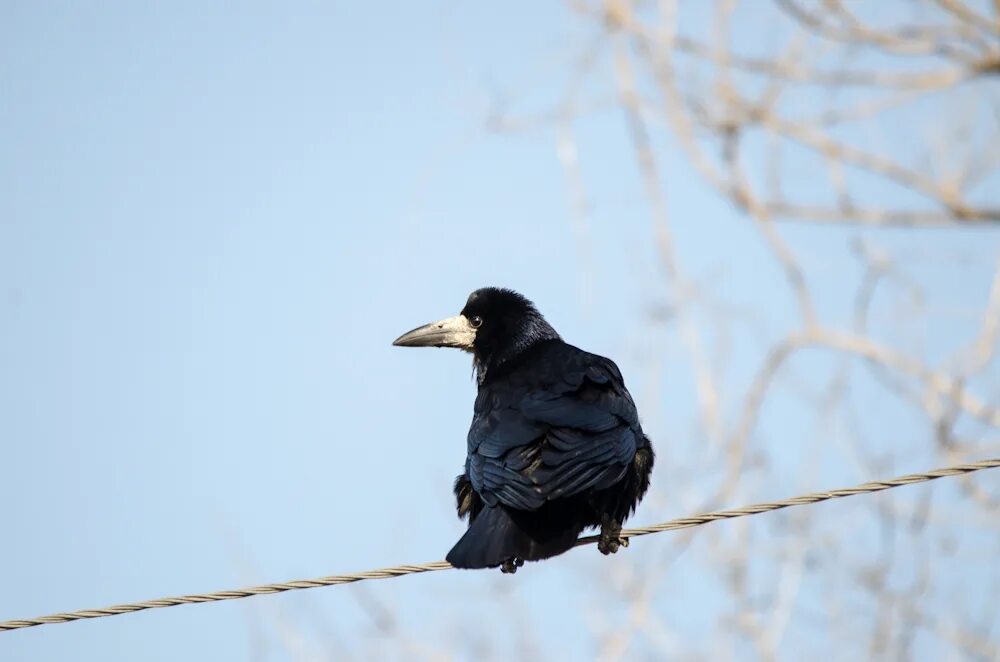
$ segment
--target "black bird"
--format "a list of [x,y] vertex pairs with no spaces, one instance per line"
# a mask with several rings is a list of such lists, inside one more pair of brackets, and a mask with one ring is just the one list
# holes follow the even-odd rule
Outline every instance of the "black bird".
[[459,315],[417,328],[397,338],[393,345],[451,347],[471,352],[478,385],[464,473],[457,478],[454,487],[459,518],[469,517],[469,529],[445,557],[458,568],[499,567],[508,574],[525,562],[549,558],[569,550],[586,527],[600,527],[599,551],[609,555],[628,542],[620,537],[621,527],[647,490],[654,459],[651,442],[642,432],[635,405],[614,362],[565,343],[529,300],[512,290],[489,287],[473,292]]

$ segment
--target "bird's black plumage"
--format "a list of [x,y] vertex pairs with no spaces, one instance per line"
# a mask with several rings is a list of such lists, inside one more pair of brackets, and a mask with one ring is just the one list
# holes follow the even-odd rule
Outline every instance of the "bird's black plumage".
[[[454,483],[459,516],[469,518],[469,529],[446,557],[454,566],[464,568],[502,567],[510,573],[522,562],[548,558],[569,550],[585,527],[601,527],[601,552],[608,553],[618,550],[620,527],[647,490],[654,457],[650,441],[643,433],[635,406],[616,365],[610,359],[591,354],[564,342],[528,299],[507,289],[485,288],[472,293],[460,316],[411,331],[395,342],[402,345],[441,345],[462,347],[472,352],[479,386],[468,438],[465,472]],[[446,341],[443,329],[454,330]]]

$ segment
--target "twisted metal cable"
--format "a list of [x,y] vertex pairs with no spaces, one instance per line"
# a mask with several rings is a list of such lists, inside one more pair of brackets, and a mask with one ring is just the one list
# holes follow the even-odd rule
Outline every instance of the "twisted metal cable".
[[[451,565],[446,560],[416,565],[404,565],[356,573],[262,585],[241,589],[163,598],[102,608],[54,614],[35,618],[0,622],[0,632],[43,625],[110,616],[157,608],[171,607],[183,604],[222,601],[295,590],[350,583],[366,580],[391,578],[406,575],[450,569]],[[876,492],[902,486],[931,481],[939,478],[962,475],[986,469],[1000,467],[1000,458],[996,458],[938,469],[850,487],[798,496],[778,501],[746,506],[738,509],[711,512],[643,527],[622,530],[622,537],[628,538],[699,526],[717,521],[759,514],[790,507],[808,505],[828,500]],[[578,539],[577,546],[597,542],[600,536],[588,536]]]

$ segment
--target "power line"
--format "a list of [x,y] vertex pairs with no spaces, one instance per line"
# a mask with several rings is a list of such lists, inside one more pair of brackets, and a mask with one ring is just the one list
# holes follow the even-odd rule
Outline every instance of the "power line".
[[[416,565],[404,565],[356,573],[261,585],[241,589],[163,598],[96,609],[61,613],[29,619],[0,622],[0,632],[50,624],[117,615],[150,609],[169,607],[185,604],[221,601],[282,592],[342,584],[450,569],[451,565],[446,560]],[[903,486],[931,481],[939,478],[963,475],[986,469],[1000,467],[1000,458],[943,468],[850,487],[808,494],[773,502],[751,505],[736,509],[711,512],[644,527],[622,530],[622,536],[628,538],[699,526],[717,521],[759,514],[790,507],[808,505],[828,500],[875,492]],[[577,546],[595,543],[599,536],[586,536],[577,541]]]

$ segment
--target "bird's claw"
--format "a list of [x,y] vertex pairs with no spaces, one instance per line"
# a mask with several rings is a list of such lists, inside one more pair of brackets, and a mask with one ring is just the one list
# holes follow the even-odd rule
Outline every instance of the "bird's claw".
[[628,547],[629,543],[628,538],[621,535],[622,530],[621,523],[616,521],[609,517],[605,516],[602,520],[601,532],[598,542],[598,548],[601,553],[605,555],[614,554],[621,548]]
[[607,555],[616,553],[621,548],[629,547],[629,539],[625,537],[603,537],[598,542],[598,549],[602,554]]
[[516,557],[515,558],[504,560],[500,566],[501,572],[505,574],[513,574],[524,564],[524,560]]

